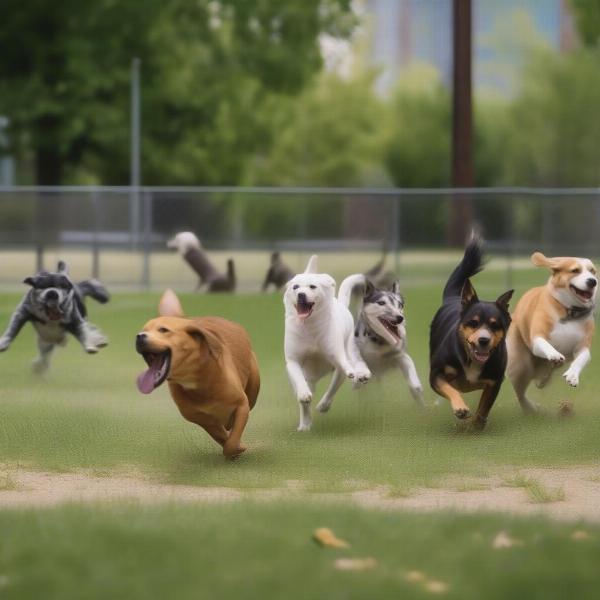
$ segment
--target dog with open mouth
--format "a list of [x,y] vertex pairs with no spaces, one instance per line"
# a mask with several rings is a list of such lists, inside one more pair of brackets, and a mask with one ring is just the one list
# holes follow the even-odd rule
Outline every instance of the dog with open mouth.
[[598,283],[597,271],[592,261],[586,258],[566,257],[549,258],[537,251],[530,257],[535,266],[548,268],[551,272],[547,285],[528,290],[519,301],[513,313],[513,324],[508,336],[508,374],[522,409],[527,412],[535,412],[538,408],[526,396],[527,388],[533,379],[541,389],[548,383],[554,371],[570,361],[570,366],[562,374],[568,384],[574,388],[578,385],[581,372],[591,358],[590,349],[595,328],[594,313]]
[[317,255],[312,255],[304,272],[293,277],[287,284],[284,295],[285,317],[285,330],[284,349],[287,372],[300,407],[300,419],[297,431],[309,431],[312,425],[311,405],[316,383],[329,372],[334,372],[331,383],[317,406],[317,411],[326,412],[330,408],[334,395],[346,378],[365,384],[372,375],[360,354],[354,338],[354,321],[347,304],[335,297],[336,286],[335,281],[329,274],[317,273]]
[[258,363],[247,332],[241,325],[219,317],[210,316],[194,318],[186,318],[178,298],[172,290],[166,290],[159,303],[159,317],[148,321],[137,335],[135,346],[149,367],[137,378],[137,386],[140,392],[148,395],[166,381],[172,398],[184,418],[202,427],[223,449],[223,454],[228,458],[235,458],[246,450],[241,438],[248,421],[250,411],[255,405],[260,386],[260,377]]
[[98,328],[87,321],[87,312],[84,299],[89,296],[101,303],[108,302],[110,295],[101,283],[95,279],[87,280],[76,283],[70,279],[65,261],[59,261],[56,272],[41,271],[34,275],[25,279],[24,283],[31,286],[14,312],[6,330],[0,338],[0,352],[7,350],[26,322],[31,322],[37,333],[39,354],[32,364],[33,371],[41,374],[48,369],[52,352],[57,345],[64,346],[67,342],[67,333],[72,334],[81,344],[86,352],[91,354],[96,353],[108,344],[108,340]]
[[494,302],[480,301],[469,279],[483,269],[483,259],[480,238],[474,236],[467,246],[462,260],[450,276],[443,292],[443,303],[432,321],[430,333],[430,384],[434,391],[450,401],[455,416],[462,421],[472,415],[460,393],[483,389],[477,410],[471,422],[474,428],[483,429],[503,382],[507,361],[506,337],[511,321],[508,306],[513,290],[504,293]]
[[392,370],[400,370],[408,383],[412,397],[419,406],[424,407],[423,396],[423,388],[414,363],[407,351],[407,339],[405,313],[405,301],[400,291],[399,281],[394,281],[390,290],[377,287],[361,273],[348,276],[341,284],[338,297],[343,303],[349,303],[353,290],[363,289],[362,298],[357,316],[354,337],[361,355],[372,373],[378,377]]

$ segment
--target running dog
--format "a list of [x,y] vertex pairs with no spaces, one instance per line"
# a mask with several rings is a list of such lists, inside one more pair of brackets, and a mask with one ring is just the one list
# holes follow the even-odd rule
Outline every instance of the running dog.
[[0,352],[7,350],[24,325],[30,320],[37,333],[39,354],[32,366],[34,372],[42,373],[48,369],[52,352],[57,345],[64,346],[67,341],[67,333],[72,334],[81,344],[87,353],[95,353],[108,344],[107,339],[99,329],[86,320],[87,313],[84,298],[89,296],[101,303],[108,302],[110,295],[98,280],[87,280],[75,284],[69,277],[66,263],[60,261],[56,272],[41,271],[35,275],[25,279],[24,283],[30,285],[32,289],[27,292],[13,314],[6,330],[0,338]]
[[591,260],[585,258],[565,257],[548,258],[538,251],[531,256],[534,266],[550,268],[551,275],[546,285],[528,290],[518,303],[513,314],[513,323],[508,336],[508,374],[522,409],[527,412],[534,412],[538,409],[525,395],[531,380],[535,380],[540,389],[548,383],[554,371],[566,362],[572,362],[563,375],[568,384],[574,387],[578,385],[581,372],[591,358],[590,351],[595,325],[593,314],[598,283],[597,271]]
[[149,366],[136,380],[140,393],[149,394],[166,380],[172,399],[185,419],[202,427],[223,449],[223,454],[228,458],[235,458],[247,449],[240,441],[251,411],[255,405],[260,386],[259,366],[247,333],[241,325],[218,317],[186,318],[177,296],[170,290],[166,290],[159,303],[159,317],[148,321],[136,338],[136,349]]
[[362,274],[356,274],[348,277],[341,283],[338,298],[343,302],[349,302],[353,290],[361,287],[364,291],[355,327],[355,339],[361,355],[372,373],[379,376],[392,369],[400,369],[408,383],[411,394],[418,405],[424,407],[422,386],[413,361],[406,351],[407,347],[406,324],[404,312],[405,302],[400,292],[398,281],[393,282],[391,290],[378,289]]
[[434,391],[450,401],[455,416],[462,420],[470,417],[470,411],[460,393],[481,389],[483,390],[472,424],[474,428],[481,429],[485,427],[489,413],[499,392],[504,377],[507,361],[506,336],[511,321],[508,305],[514,289],[504,293],[494,302],[484,302],[479,300],[469,278],[481,271],[483,264],[480,238],[473,238],[466,248],[463,259],[450,276],[443,292],[443,303],[432,321],[430,335],[430,384]]
[[327,390],[317,406],[317,411],[326,412],[330,408],[334,395],[346,377],[361,383],[367,382],[371,374],[361,356],[355,341],[353,317],[346,304],[335,297],[335,281],[330,275],[317,273],[317,257],[312,255],[303,274],[297,275],[288,282],[284,296],[285,316],[285,331],[284,350],[288,375],[300,407],[300,419],[297,431],[307,431],[311,429],[312,420],[310,407],[317,381],[333,370],[334,375]]
[[205,284],[209,292],[234,292],[236,287],[236,279],[234,261],[228,258],[226,274],[222,274],[217,270],[209,259],[199,240],[196,235],[191,232],[180,232],[167,242],[167,247],[176,249],[183,258],[199,277],[199,281],[196,290],[200,289]]
[[273,252],[270,261],[270,266],[266,274],[262,287],[262,292],[266,291],[271,283],[278,290],[285,286],[288,281],[293,278],[295,274],[282,260],[279,252]]

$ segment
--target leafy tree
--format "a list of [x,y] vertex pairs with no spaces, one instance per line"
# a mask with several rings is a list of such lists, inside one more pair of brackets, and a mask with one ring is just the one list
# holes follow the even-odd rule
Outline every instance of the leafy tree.
[[597,0],[571,0],[571,5],[574,11],[577,28],[582,39],[585,44],[591,46],[596,46],[600,38],[600,2]]
[[246,161],[269,137],[268,109],[276,94],[297,94],[321,65],[318,37],[324,32],[341,36],[349,34],[355,22],[349,0],[309,0],[283,3],[272,0],[182,0],[133,2],[124,0],[92,0],[88,2],[37,0],[23,2],[4,0],[0,30],[0,112],[11,118],[11,137],[18,151],[33,153],[37,183],[47,184],[94,179],[102,183],[125,184],[128,178],[129,70],[132,57],[142,59],[143,137],[143,180],[147,183],[238,183],[243,176]]

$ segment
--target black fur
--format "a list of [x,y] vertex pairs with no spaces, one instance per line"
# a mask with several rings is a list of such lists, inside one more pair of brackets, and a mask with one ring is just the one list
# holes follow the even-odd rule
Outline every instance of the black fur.
[[[465,251],[463,259],[450,276],[443,292],[443,303],[433,318],[430,331],[430,386],[437,392],[435,382],[440,378],[448,382],[458,391],[467,391],[489,387],[493,388],[484,407],[481,402],[475,419],[483,426],[503,380],[507,362],[506,335],[511,320],[508,310],[508,302],[512,294],[512,290],[501,296],[494,302],[485,302],[478,299],[469,278],[483,270],[483,257],[480,239],[476,238],[470,242]],[[498,331],[503,332],[503,337],[482,367],[476,382],[467,382],[466,370],[474,364],[479,367],[470,354],[465,340],[461,333],[461,328],[475,320],[488,327],[492,334]],[[445,372],[447,367],[455,371],[456,375]],[[456,415],[462,418],[466,415]]]

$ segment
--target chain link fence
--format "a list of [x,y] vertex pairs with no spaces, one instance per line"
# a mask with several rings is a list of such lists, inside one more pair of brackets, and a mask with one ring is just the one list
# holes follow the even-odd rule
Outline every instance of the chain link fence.
[[309,254],[320,253],[323,267],[337,277],[368,269],[386,255],[386,269],[394,271],[404,283],[443,281],[461,249],[448,246],[450,224],[458,203],[465,205],[485,237],[495,268],[505,271],[508,284],[516,267],[535,249],[553,255],[600,256],[600,189],[407,189],[217,188],[21,187],[0,189],[0,283],[5,290],[20,287],[23,278],[41,268],[53,269],[59,257],[67,261],[75,278],[97,277],[113,288],[126,290],[172,288],[194,290],[198,278],[175,251],[166,249],[166,241],[179,231],[194,231],[217,268],[224,271],[227,258],[234,258],[239,291],[258,291],[268,267],[270,252],[278,251],[293,270],[301,271]]

